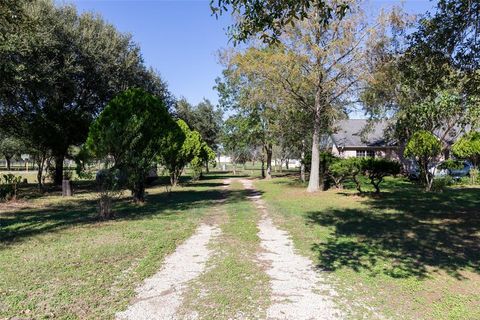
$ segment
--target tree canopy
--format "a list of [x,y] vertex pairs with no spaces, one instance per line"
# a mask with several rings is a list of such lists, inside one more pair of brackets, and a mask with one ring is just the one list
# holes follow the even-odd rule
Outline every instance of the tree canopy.
[[441,151],[441,144],[438,138],[428,131],[417,131],[412,136],[406,145],[404,154],[407,158],[411,157],[415,159],[419,165],[420,169],[426,189],[430,191],[432,186],[434,175],[430,170],[430,165],[439,155]]
[[324,25],[328,24],[330,20],[336,17],[342,18],[348,8],[348,1],[301,0],[290,1],[284,0],[211,0],[210,4],[213,14],[218,15],[231,10],[234,16],[239,16],[234,25],[229,28],[229,33],[234,42],[244,42],[249,39],[258,36],[266,42],[272,42],[278,39],[286,26],[296,21],[305,19],[310,11],[314,10],[318,12],[317,23]]
[[63,161],[71,145],[79,145],[85,141],[91,123],[109,101],[117,94],[128,88],[139,87],[155,94],[167,104],[171,104],[171,97],[161,79],[144,65],[139,48],[132,40],[130,36],[119,32],[100,17],[90,13],[78,14],[75,8],[71,5],[58,6],[48,0],[22,2],[16,8],[24,18],[14,33],[5,33],[0,50],[0,69],[2,73],[0,80],[0,125],[13,135],[22,139],[32,148],[50,151],[55,158],[56,168],[55,183],[61,182],[63,171]]
[[461,159],[469,159],[476,168],[480,163],[480,132],[472,131],[467,134],[463,136],[453,145],[452,150],[455,156]]
[[[112,99],[91,126],[86,144],[88,149],[98,158],[104,158],[111,157],[114,167],[122,170],[128,176],[128,185],[136,201],[144,202],[145,180],[148,172],[160,156],[172,147],[172,142],[181,144],[185,138],[180,129],[168,112],[165,101],[140,89],[129,89]],[[174,136],[174,141],[170,138]]]

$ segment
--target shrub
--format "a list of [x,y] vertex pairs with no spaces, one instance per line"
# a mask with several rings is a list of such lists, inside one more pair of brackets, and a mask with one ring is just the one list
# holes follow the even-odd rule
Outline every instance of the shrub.
[[98,211],[100,219],[108,219],[113,218],[114,214],[112,210],[112,203],[114,199],[121,196],[123,187],[127,184],[127,178],[126,174],[118,169],[105,169],[97,172],[96,178],[96,182],[98,190],[98,204],[99,202]]
[[369,178],[370,182],[374,187],[376,193],[380,193],[380,185],[383,181],[386,176],[396,175],[400,173],[401,169],[401,165],[398,162],[386,159],[366,158],[361,161],[361,166],[362,170],[366,175]]
[[442,192],[446,189],[445,188],[454,184],[454,179],[450,176],[446,175],[448,176],[443,177],[439,177],[434,179],[432,185],[432,191]]
[[12,174],[4,174],[2,179],[1,177],[0,180],[0,200],[4,201],[7,200],[16,200],[18,193],[18,185],[21,183],[22,179],[20,176],[16,176]]
[[341,188],[344,180],[350,177],[355,182],[357,190],[362,193],[360,182],[358,176],[362,171],[362,159],[354,158],[348,158],[346,159],[340,159],[332,163],[329,167],[328,171],[330,176],[334,182],[337,188]]

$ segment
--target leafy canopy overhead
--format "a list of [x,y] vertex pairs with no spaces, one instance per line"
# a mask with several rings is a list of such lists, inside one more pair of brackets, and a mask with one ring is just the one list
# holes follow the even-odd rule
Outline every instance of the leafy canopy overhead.
[[348,8],[347,1],[304,0],[211,0],[210,5],[212,12],[217,16],[231,10],[233,15],[238,17],[234,25],[229,28],[229,32],[232,39],[235,43],[243,42],[258,35],[262,39],[266,42],[277,41],[286,25],[292,24],[296,20],[302,20],[306,18],[309,12],[314,11],[318,12],[317,19],[318,24],[325,25],[336,16],[342,18]]

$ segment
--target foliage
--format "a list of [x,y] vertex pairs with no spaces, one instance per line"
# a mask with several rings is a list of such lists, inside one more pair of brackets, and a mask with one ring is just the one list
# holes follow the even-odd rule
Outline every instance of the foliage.
[[190,129],[186,122],[180,119],[176,123],[180,130],[168,138],[168,150],[160,155],[159,160],[165,166],[169,172],[171,185],[176,186],[185,166],[195,159],[195,157],[200,157],[202,146],[202,140],[200,134],[196,131]]
[[122,191],[127,181],[127,178],[123,171],[113,168],[111,169],[106,169],[98,171],[95,180],[97,185],[98,193],[98,214],[101,219],[110,219],[114,217],[114,213],[112,210],[112,201],[118,198],[122,195]]
[[16,32],[5,34],[5,40],[0,47],[0,69],[2,73],[0,80],[0,126],[13,135],[23,140],[31,147],[49,151],[55,158],[55,184],[61,183],[63,171],[63,161],[71,145],[78,145],[85,142],[89,127],[95,117],[114,96],[127,88],[139,87],[155,94],[167,103],[170,98],[165,85],[152,71],[146,69],[138,47],[129,35],[121,33],[97,15],[90,13],[78,14],[73,5],[56,5],[52,0],[43,1],[26,1],[20,8],[24,17]]
[[432,186],[434,174],[430,170],[430,165],[435,158],[440,154],[441,150],[441,145],[439,140],[431,133],[427,131],[418,131],[413,134],[411,138],[408,142],[405,149],[404,153],[405,157],[409,158],[410,157],[415,159],[419,165],[423,180],[427,191],[430,191]]
[[202,140],[206,142],[208,146],[214,150],[217,150],[220,138],[222,122],[222,111],[219,109],[214,107],[210,101],[206,99],[195,106],[190,105],[185,99],[182,99],[176,103],[176,114],[178,118],[184,120],[192,130],[198,131],[200,133]]
[[330,165],[328,169],[329,175],[333,180],[337,189],[342,187],[342,182],[348,177],[350,173],[350,169],[343,160],[339,160],[339,161],[334,162]]
[[441,170],[455,170],[462,169],[464,166],[464,162],[462,161],[450,159],[446,159],[448,160],[443,161],[437,168]]
[[236,165],[244,158],[249,157],[249,147],[251,139],[254,138],[255,126],[253,126],[253,130],[251,124],[252,119],[246,118],[240,115],[235,115],[228,118],[225,122],[223,128],[222,137],[221,139],[223,148],[230,157],[233,165],[233,173],[236,174]]
[[22,141],[14,137],[0,133],[0,155],[4,157],[7,162],[7,170],[10,170],[11,160],[15,157],[20,157],[21,154],[26,151],[25,146]]
[[450,175],[446,175],[446,176],[434,178],[431,189],[433,190],[431,191],[442,192],[448,187],[454,184],[454,180],[453,179]]
[[[478,25],[478,1],[462,0],[438,0],[436,11],[424,15],[414,27],[410,22],[404,25],[397,37],[382,49],[377,51],[377,58],[372,66],[374,71],[362,96],[368,112],[375,119],[385,117],[392,119],[389,133],[402,143],[407,142],[416,131],[425,130],[438,135],[445,152],[449,147],[449,142],[459,136],[465,128],[480,122],[478,86],[480,79],[478,54],[479,50]],[[407,31],[413,27],[418,28],[412,33]]]
[[[387,19],[383,17],[374,23],[367,20],[358,1],[348,1],[350,10],[341,18],[337,15],[327,24],[318,23],[321,13],[314,9],[308,11],[303,19],[294,21],[282,30],[280,43],[269,46],[256,45],[234,54],[228,52],[224,55],[228,66],[225,76],[233,79],[226,91],[232,96],[247,100],[248,104],[236,101],[241,108],[249,105],[259,110],[260,125],[265,125],[268,133],[275,132],[275,125],[278,131],[291,130],[298,139],[297,144],[302,154],[305,149],[302,137],[309,136],[312,165],[308,190],[314,192],[320,189],[321,181],[319,145],[322,136],[330,132],[335,121],[346,116],[346,109],[356,101],[355,97],[360,85],[369,75],[369,54],[381,42],[386,34]],[[241,91],[229,88],[235,86],[249,89]],[[301,116],[291,117],[293,113]],[[232,99],[225,99],[230,103]],[[271,113],[266,115],[265,110]]]
[[366,175],[369,178],[370,182],[374,187],[376,193],[380,193],[380,185],[383,181],[386,176],[395,176],[401,172],[401,166],[399,162],[386,159],[382,158],[366,158],[361,161],[361,166],[362,170]]
[[342,18],[348,8],[348,1],[343,1],[333,2],[321,0],[303,0],[289,1],[279,0],[275,1],[259,0],[211,0],[210,5],[212,12],[217,16],[231,9],[234,15],[240,15],[236,22],[229,30],[231,37],[235,43],[240,42],[244,42],[258,35],[262,39],[267,42],[271,42],[277,40],[280,36],[284,28],[298,19],[305,19],[312,10],[318,13],[317,23],[321,25],[327,25],[332,18]]
[[3,174],[3,180],[1,176],[0,179],[0,201],[7,200],[16,200],[18,193],[18,186],[21,182],[22,181],[22,177],[20,176],[16,176],[12,174]]
[[132,192],[135,201],[144,202],[145,180],[148,172],[158,157],[167,150],[171,141],[170,137],[173,136],[177,142],[183,141],[183,136],[176,133],[180,130],[169,114],[164,101],[140,89],[130,89],[113,98],[92,125],[86,143],[88,149],[97,158],[111,157],[113,161],[113,167],[124,171],[128,178],[128,187]]
[[475,168],[480,164],[480,132],[472,131],[463,136],[457,141],[455,143],[452,147],[453,154],[457,157],[462,159],[466,159],[470,160]]
[[210,148],[206,142],[202,141],[201,144],[200,153],[194,157],[190,163],[193,171],[193,180],[198,180],[202,173],[202,169],[205,164],[215,167],[216,163],[216,153]]
[[334,181],[337,188],[341,187],[342,183],[345,179],[350,178],[355,182],[357,190],[360,192],[362,192],[360,180],[359,181],[358,176],[362,174],[362,169],[363,159],[357,158],[351,157],[353,158],[339,159],[331,164],[328,169],[329,175]]
[[470,183],[475,184],[476,184],[480,183],[480,170],[475,168],[474,168],[469,171],[470,178]]

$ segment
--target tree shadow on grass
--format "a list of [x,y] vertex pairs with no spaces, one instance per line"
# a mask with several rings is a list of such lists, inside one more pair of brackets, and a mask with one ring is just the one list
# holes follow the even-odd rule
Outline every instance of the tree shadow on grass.
[[381,273],[394,278],[427,277],[432,270],[442,270],[455,277],[461,279],[461,270],[469,270],[480,274],[480,189],[455,189],[440,193],[424,193],[413,187],[399,192],[384,193],[379,197],[365,197],[364,202],[368,208],[362,209],[339,209],[333,208],[320,212],[308,212],[306,222],[334,228],[333,234],[324,242],[315,244],[312,248],[318,255],[321,269],[331,270],[346,267],[356,271],[367,271],[374,275]]
[[[97,200],[77,200],[73,199],[63,204],[54,204],[40,208],[27,208],[0,215],[0,243],[13,244],[33,236],[51,232],[56,232],[76,226],[101,223],[97,215]],[[147,202],[143,205],[136,205],[128,199],[122,199],[115,202],[115,221],[155,218],[169,215],[180,214],[186,210],[211,206],[218,201],[224,199],[228,202],[235,202],[245,198],[249,193],[245,190],[234,190],[212,189],[200,190],[176,189],[170,193],[164,192],[147,196]],[[209,186],[205,181],[204,186],[209,187],[218,186],[214,182]]]

